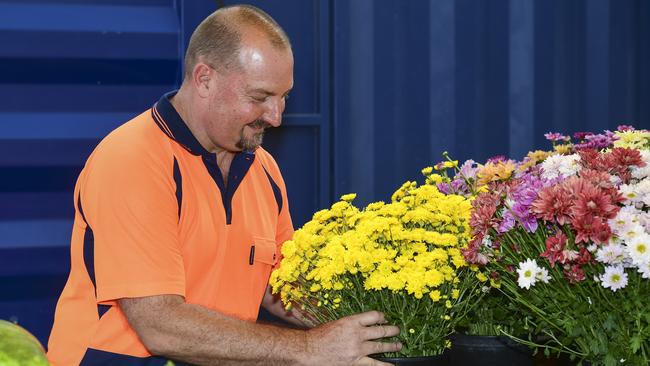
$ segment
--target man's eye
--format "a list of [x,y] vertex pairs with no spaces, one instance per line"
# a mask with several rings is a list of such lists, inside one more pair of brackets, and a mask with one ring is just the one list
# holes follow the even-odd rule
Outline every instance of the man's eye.
[[250,97],[256,102],[260,102],[261,103],[266,101],[267,99],[267,97],[258,97],[252,96],[254,97]]

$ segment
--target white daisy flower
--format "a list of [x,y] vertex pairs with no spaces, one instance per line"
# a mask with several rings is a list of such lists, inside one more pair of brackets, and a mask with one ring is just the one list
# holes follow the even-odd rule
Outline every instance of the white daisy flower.
[[482,241],[483,246],[484,246],[488,248],[492,248],[492,245],[493,243],[489,235],[485,235]]
[[631,174],[633,178],[638,179],[643,179],[649,177],[650,177],[650,164],[645,163],[647,165],[643,167],[639,167],[633,166],[631,169]]
[[621,245],[617,243],[610,243],[609,245],[601,246],[596,252],[596,258],[599,262],[612,265],[617,264],[622,264],[626,257],[626,252],[625,248]]
[[627,244],[627,251],[634,264],[637,265],[650,262],[650,235],[646,233],[642,233],[642,234],[629,241]]
[[630,243],[634,239],[645,233],[645,228],[637,222],[627,226],[624,230],[618,233],[617,234],[621,240],[625,243]]
[[549,283],[549,281],[551,278],[548,273],[548,271],[547,269],[542,267],[538,267],[538,271],[536,275],[536,279],[541,281],[544,283]]
[[561,176],[566,178],[575,175],[580,169],[580,157],[577,153],[572,155],[554,155],[550,156],[541,164],[542,172],[542,177],[545,179],[550,180]]
[[639,192],[639,189],[636,184],[622,184],[619,188],[619,192],[623,196],[625,204],[634,204],[642,202],[643,196],[642,192]]
[[642,212],[638,217],[638,221],[645,229],[646,233],[650,233],[650,212]]
[[608,223],[614,234],[619,235],[624,232],[629,230],[632,225],[639,222],[639,214],[643,212],[639,210],[632,205],[622,207],[617,214],[613,219],[608,220]]
[[539,268],[535,260],[528,259],[524,262],[520,262],[517,271],[519,275],[518,279],[518,283],[519,287],[528,289],[536,283],[537,279],[537,275]]
[[638,272],[641,273],[643,279],[650,279],[650,262],[646,262],[648,263],[643,263],[639,266],[638,267]]
[[604,273],[601,276],[601,285],[605,288],[610,288],[614,292],[626,286],[628,282],[628,278],[622,266],[607,266]]

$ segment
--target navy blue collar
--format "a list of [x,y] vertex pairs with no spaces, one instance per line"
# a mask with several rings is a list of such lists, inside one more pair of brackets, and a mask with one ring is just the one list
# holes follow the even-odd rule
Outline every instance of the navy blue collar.
[[198,141],[192,133],[185,122],[175,109],[169,100],[177,93],[177,89],[163,95],[156,104],[152,107],[152,117],[160,129],[168,136],[194,155],[215,155],[205,149]]

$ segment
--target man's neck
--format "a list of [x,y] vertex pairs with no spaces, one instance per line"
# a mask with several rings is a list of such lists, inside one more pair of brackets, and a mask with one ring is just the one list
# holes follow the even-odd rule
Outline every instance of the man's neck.
[[228,175],[232,161],[234,157],[235,153],[217,147],[212,144],[203,129],[198,125],[197,120],[192,112],[194,108],[191,108],[190,98],[188,98],[188,92],[182,85],[181,88],[170,100],[172,105],[191,132],[204,149],[216,155],[217,164],[222,174],[224,182],[227,186]]

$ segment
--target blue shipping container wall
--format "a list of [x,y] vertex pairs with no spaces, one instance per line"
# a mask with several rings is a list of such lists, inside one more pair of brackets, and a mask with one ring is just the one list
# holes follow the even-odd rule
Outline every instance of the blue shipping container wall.
[[[285,175],[294,222],[298,226],[341,194],[358,191],[360,203],[386,199],[404,180],[417,178],[422,167],[436,163],[445,149],[458,159],[482,159],[502,153],[519,158],[528,150],[546,147],[543,132],[613,129],[620,122],[650,128],[650,2],[642,0],[408,0],[261,0],[248,2],[267,10],[286,30],[293,42],[295,61],[295,86],[286,110],[283,127],[269,132],[264,146],[274,154]],[[65,282],[69,265],[68,244],[73,213],[72,192],[76,176],[97,142],[111,130],[152,105],[162,93],[177,87],[181,80],[181,58],[192,31],[201,19],[226,1],[137,0],[0,0],[0,249],[0,318],[17,320],[46,343],[56,299]]]

